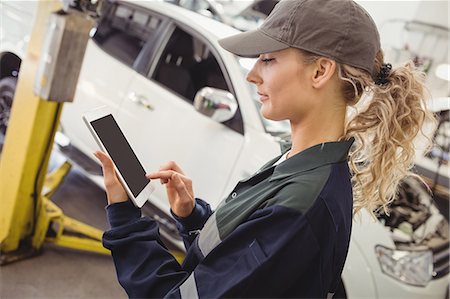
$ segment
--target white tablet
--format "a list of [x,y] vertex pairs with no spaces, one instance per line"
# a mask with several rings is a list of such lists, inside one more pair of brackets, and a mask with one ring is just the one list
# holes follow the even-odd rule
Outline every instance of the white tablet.
[[110,156],[114,164],[118,177],[134,205],[141,208],[149,198],[154,189],[149,180],[145,176],[146,172],[125,137],[114,118],[112,114],[107,107],[101,107],[84,114],[83,119],[94,137],[100,148]]

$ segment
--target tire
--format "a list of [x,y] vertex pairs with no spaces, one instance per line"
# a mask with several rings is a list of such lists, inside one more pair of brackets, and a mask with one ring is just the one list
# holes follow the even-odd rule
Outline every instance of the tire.
[[13,77],[7,77],[0,80],[0,134],[5,135],[8,124],[11,111],[12,104],[16,88],[17,82],[17,78]]

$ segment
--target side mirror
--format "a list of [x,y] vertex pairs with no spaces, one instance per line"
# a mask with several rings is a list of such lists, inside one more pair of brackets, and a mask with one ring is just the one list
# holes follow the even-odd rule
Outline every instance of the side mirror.
[[194,99],[194,106],[197,111],[204,115],[209,117],[218,122],[224,122],[233,118],[237,110],[238,106],[237,102],[235,98],[231,93],[227,91],[209,87],[204,87],[197,92]]

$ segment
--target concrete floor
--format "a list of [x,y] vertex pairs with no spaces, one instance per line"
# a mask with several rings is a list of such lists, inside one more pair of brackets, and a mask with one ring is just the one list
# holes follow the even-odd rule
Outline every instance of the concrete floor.
[[[77,251],[48,244],[44,246],[42,255],[0,267],[0,298],[127,298],[126,294],[117,281],[113,262],[111,257],[98,254]],[[51,199],[63,209],[65,214],[76,219],[103,230],[107,229],[107,224],[104,207],[106,202],[105,192],[76,170],[72,169],[61,186]]]

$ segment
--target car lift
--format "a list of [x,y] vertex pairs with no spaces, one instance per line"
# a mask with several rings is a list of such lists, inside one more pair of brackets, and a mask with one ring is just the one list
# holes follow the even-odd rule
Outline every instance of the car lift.
[[[111,253],[101,245],[102,231],[64,215],[61,209],[49,199],[72,167],[67,161],[51,174],[46,175],[49,160],[64,101],[71,101],[73,97],[69,99],[54,98],[50,100],[33,91],[37,84],[46,85],[48,78],[41,73],[42,59],[48,62],[47,53],[40,48],[53,44],[48,42],[48,35],[52,28],[46,24],[53,12],[62,7],[60,1],[39,1],[37,16],[26,54],[22,64],[0,163],[0,265],[6,264],[40,254],[44,242],[50,242],[63,247],[106,254]],[[65,21],[64,29],[70,31],[70,46],[61,46],[64,57],[57,56],[63,65],[64,77],[59,72],[59,78],[69,81],[57,84],[59,94],[67,93],[66,89],[72,89],[74,93],[79,74],[73,75],[72,68],[81,64],[89,34],[94,23],[92,18],[78,11],[70,11],[70,21]],[[79,48],[77,53],[72,52],[74,40]],[[182,255],[175,254],[178,261],[182,260]],[[77,33],[77,38],[73,38],[73,30]],[[68,62],[71,58],[73,64],[69,67]],[[40,51],[44,57],[39,60]]]
[[[54,172],[46,176],[46,171],[63,104],[62,102],[49,101],[33,93],[34,77],[38,70],[40,51],[43,46],[47,22],[52,12],[60,8],[61,3],[54,1],[39,1],[36,22],[30,40],[26,56],[23,60],[0,164],[0,197],[2,209],[0,211],[0,264],[6,264],[38,254],[45,240],[61,246],[82,250],[92,251],[105,254],[110,252],[101,245],[102,231],[82,223],[64,215],[61,210],[49,199],[70,169],[71,165],[67,162]],[[80,14],[74,20],[85,24],[78,24],[79,28],[88,29],[85,33],[87,37],[93,21]]]

